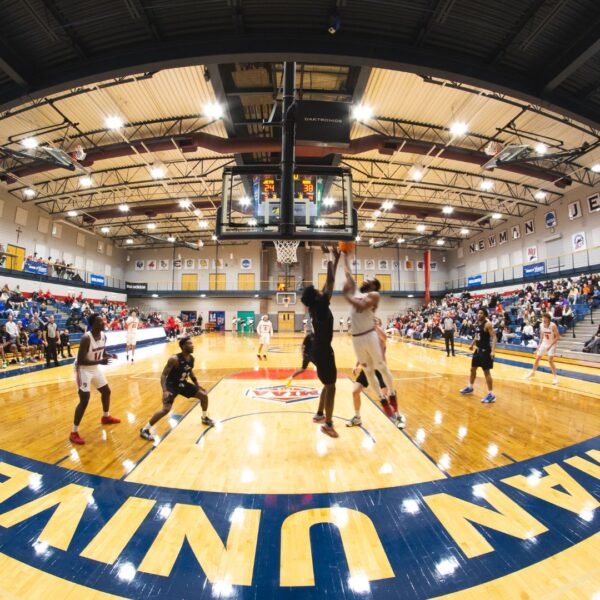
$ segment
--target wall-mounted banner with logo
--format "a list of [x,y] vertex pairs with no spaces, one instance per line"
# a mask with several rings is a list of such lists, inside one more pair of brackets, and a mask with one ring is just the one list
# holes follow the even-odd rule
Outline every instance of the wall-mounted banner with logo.
[[532,246],[527,248],[526,253],[527,251],[527,262],[530,263],[534,262],[538,260],[538,253],[537,246]]
[[545,261],[541,261],[543,262],[534,263],[523,266],[523,276],[528,277],[545,274]]
[[483,284],[482,283],[482,275],[476,275],[478,276],[473,276],[468,278],[467,281],[467,286],[469,287],[479,285]]
[[98,275],[90,274],[90,283],[94,285],[98,285],[103,286],[105,285],[105,277],[103,276]]
[[130,282],[126,282],[125,286],[126,290],[130,290],[147,291],[147,283]]
[[48,265],[44,263],[38,262],[36,261],[26,260],[23,265],[22,271],[39,275],[48,275]]

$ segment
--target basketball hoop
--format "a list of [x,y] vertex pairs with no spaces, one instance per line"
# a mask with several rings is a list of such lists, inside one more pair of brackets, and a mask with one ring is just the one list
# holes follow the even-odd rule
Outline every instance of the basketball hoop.
[[285,297],[283,302],[286,309],[289,308],[290,301],[289,297]]
[[300,241],[298,240],[274,240],[274,244],[277,252],[277,262],[284,264],[292,264],[298,262],[297,257],[297,251]]
[[496,156],[503,148],[503,144],[499,142],[494,141],[490,141],[486,146],[484,149],[485,154],[489,156]]

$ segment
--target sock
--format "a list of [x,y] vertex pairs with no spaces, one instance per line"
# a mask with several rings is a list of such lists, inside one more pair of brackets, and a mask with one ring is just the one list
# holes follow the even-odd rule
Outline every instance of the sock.
[[332,427],[333,429],[333,422],[329,422],[325,421],[327,422],[325,423],[327,427]]
[[317,414],[319,416],[323,416],[324,413],[321,411],[317,411],[316,415]]
[[203,410],[202,411],[202,417],[205,418],[207,417],[207,411]]
[[77,425],[73,425],[72,428],[72,432],[78,432],[78,427]]
[[355,411],[355,416],[359,418],[360,418],[360,411],[358,410]]
[[152,427],[152,426],[149,421],[142,429],[144,430],[151,431]]
[[110,413],[108,412],[110,411],[106,411],[102,413],[104,414],[103,415],[104,417],[108,417]]

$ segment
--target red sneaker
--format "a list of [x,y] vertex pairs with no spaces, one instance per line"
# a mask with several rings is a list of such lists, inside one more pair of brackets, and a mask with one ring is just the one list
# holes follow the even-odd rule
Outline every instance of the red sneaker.
[[389,396],[389,402],[393,408],[395,413],[398,410],[397,397],[395,393]]
[[102,416],[101,420],[101,424],[106,424],[104,425],[113,424],[117,424],[121,422],[121,420],[110,415],[108,416]]
[[85,440],[80,436],[78,432],[71,432],[69,438],[70,441],[74,444],[83,445],[85,444]]
[[337,438],[340,436],[339,435],[333,426],[329,426],[325,424],[321,426],[320,430],[325,434],[333,438]]
[[389,418],[393,417],[394,413],[394,411],[392,407],[388,401],[386,400],[382,400],[381,404],[383,411],[386,415]]

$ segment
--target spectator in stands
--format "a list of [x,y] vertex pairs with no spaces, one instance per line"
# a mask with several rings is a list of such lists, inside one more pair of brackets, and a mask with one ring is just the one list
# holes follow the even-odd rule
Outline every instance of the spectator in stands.
[[60,344],[59,346],[61,358],[65,358],[64,353],[66,349],[68,353],[68,357],[72,357],[70,340],[69,333],[68,329],[64,329],[60,334]]
[[21,363],[29,362],[33,362],[33,359],[30,355],[30,349],[28,341],[28,335],[26,330],[20,330],[16,342],[17,346],[17,350],[21,355]]
[[5,327],[6,331],[9,335],[12,342],[16,342],[17,338],[19,334],[19,329],[18,325],[14,320],[13,314],[9,314],[7,320]]
[[25,313],[24,317],[21,318],[19,322],[20,324],[21,329],[26,330],[28,330],[30,322],[30,315],[29,313]]
[[39,328],[29,334],[28,342],[32,352],[37,351],[38,354],[37,359],[40,360],[45,356],[45,349],[46,345],[43,339],[41,328],[40,330]]
[[600,325],[599,325],[596,333],[593,337],[586,341],[582,350],[583,352],[587,353],[600,354]]
[[573,311],[571,305],[567,304],[563,309],[562,313],[562,317],[560,323],[564,326],[568,328],[572,327],[574,316]]
[[[8,364],[6,354],[11,352],[15,357],[17,356],[17,347],[15,342],[7,331],[6,329],[6,325],[2,324],[0,327],[0,342],[2,361],[2,367],[5,368]],[[16,358],[13,359],[10,364],[16,364]]]
[[526,323],[523,328],[522,335],[522,345],[527,345],[530,340],[534,340],[535,338],[533,325],[530,323]]

